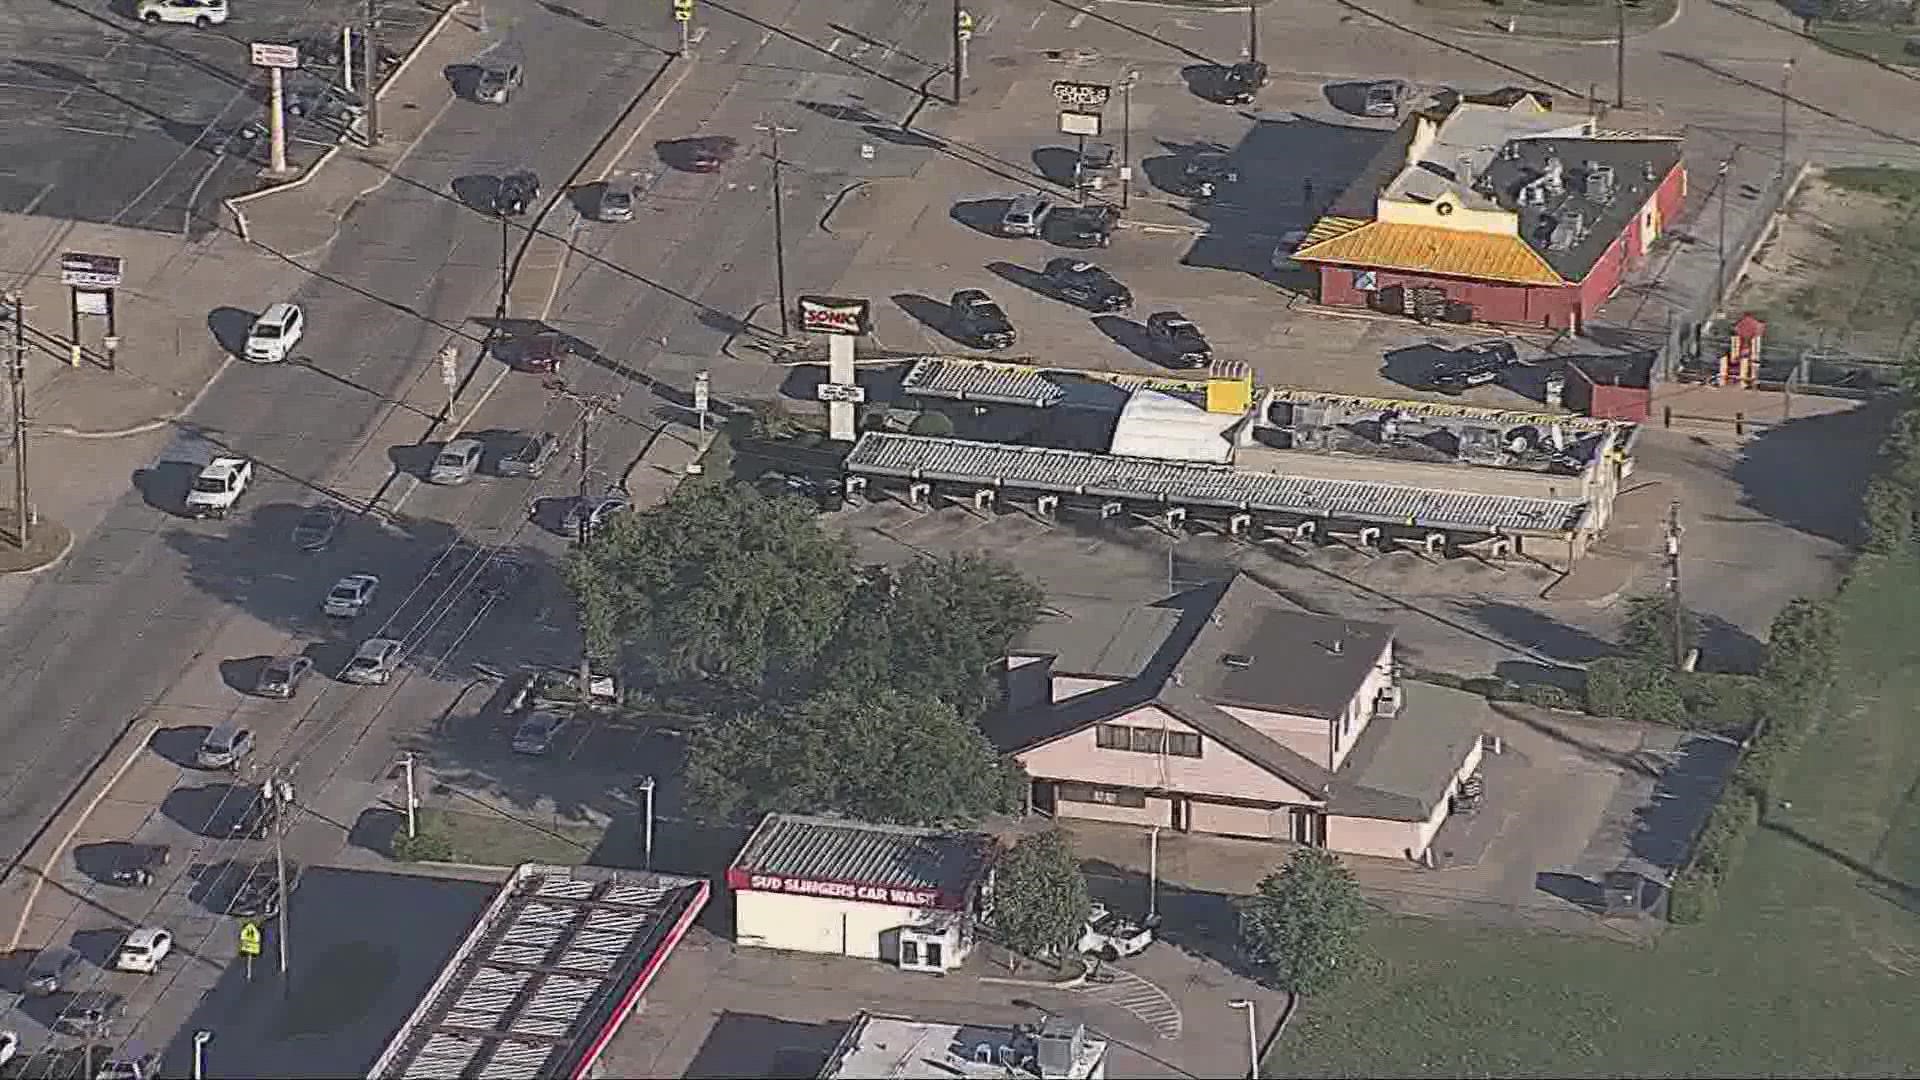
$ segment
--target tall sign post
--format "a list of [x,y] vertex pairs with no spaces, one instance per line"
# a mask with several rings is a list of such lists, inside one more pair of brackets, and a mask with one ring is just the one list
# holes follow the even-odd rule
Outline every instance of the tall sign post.
[[262,952],[262,937],[259,925],[253,921],[242,922],[239,931],[239,952],[245,959],[246,978],[251,983],[254,961]]
[[954,0],[953,13],[952,104],[960,105],[964,83],[968,76],[968,45],[974,30],[974,17],[960,5],[960,0]]
[[680,33],[680,52],[683,57],[690,52],[691,41],[690,32],[694,8],[694,0],[672,0],[674,17],[679,25]]
[[12,447],[14,459],[16,493],[14,538],[19,549],[26,549],[30,539],[32,520],[27,463],[27,411],[25,373],[26,347],[24,333],[26,309],[21,293],[13,292],[5,295],[0,315],[10,319],[12,325],[7,328],[10,347],[9,373],[12,403]]
[[123,261],[117,256],[70,252],[61,255],[61,281],[70,289],[70,366],[78,367],[83,357],[81,315],[104,316],[110,368],[119,343],[115,318],[115,291],[123,281]]
[[865,390],[857,384],[855,373],[855,339],[871,331],[871,304],[870,300],[816,295],[798,296],[800,331],[827,336],[829,348],[828,380],[817,388],[818,398],[828,404],[830,439],[851,443],[856,437],[856,405],[865,402]]
[[702,371],[695,374],[692,393],[693,409],[697,413],[700,433],[704,435],[707,429],[708,416],[711,408],[711,380],[709,371]]
[[[250,46],[250,58],[253,66],[267,69],[270,77],[269,123],[270,143],[269,172],[277,176],[287,173],[284,88],[283,71],[300,67],[300,56],[298,46],[264,42],[252,42]],[[371,82],[363,69],[363,82]]]
[[459,356],[457,344],[450,342],[439,351],[438,358],[441,377],[447,395],[445,407],[441,415],[442,422],[449,420],[453,412],[459,380]]
[[1052,84],[1053,96],[1060,107],[1059,128],[1062,134],[1073,135],[1077,139],[1074,180],[1076,202],[1084,203],[1086,188],[1082,174],[1087,138],[1101,135],[1103,111],[1111,97],[1111,87],[1105,84],[1088,83],[1060,80]]

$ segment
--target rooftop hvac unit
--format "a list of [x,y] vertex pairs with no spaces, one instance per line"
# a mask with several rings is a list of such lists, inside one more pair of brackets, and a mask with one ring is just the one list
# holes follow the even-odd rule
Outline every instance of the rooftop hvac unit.
[[1543,173],[1541,178],[1549,195],[1556,197],[1564,193],[1564,185],[1565,171],[1563,162],[1556,156],[1550,155],[1546,160]]
[[1590,201],[1604,203],[1611,201],[1615,190],[1615,171],[1610,166],[1589,162],[1584,173],[1584,195]]
[[1583,216],[1577,212],[1568,214],[1556,223],[1550,235],[1549,246],[1552,251],[1568,251],[1584,237],[1586,231]]
[[1048,1017],[1035,1035],[1036,1059],[1040,1076],[1049,1080],[1071,1076],[1075,1062],[1079,1059],[1085,1040],[1085,1025],[1057,1017]]

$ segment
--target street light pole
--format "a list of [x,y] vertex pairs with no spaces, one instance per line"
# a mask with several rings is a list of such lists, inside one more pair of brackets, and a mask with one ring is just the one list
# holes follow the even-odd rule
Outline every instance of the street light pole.
[[1131,117],[1131,91],[1139,76],[1138,70],[1129,70],[1121,79],[1122,99],[1122,158],[1120,167],[1121,195],[1121,206],[1123,211],[1129,208],[1132,171],[1132,161],[1130,149]]
[[508,316],[510,280],[510,225],[508,217],[503,213],[496,213],[500,223],[500,249],[498,295],[495,314],[496,320],[495,333],[504,332],[498,323],[505,320]]
[[1160,826],[1156,824],[1150,827],[1149,891],[1147,916],[1150,920],[1157,917],[1158,844]]
[[204,1048],[207,1042],[213,1037],[213,1032],[206,1030],[197,1030],[193,1036],[192,1049],[192,1074],[193,1080],[204,1080]]
[[1789,58],[1784,62],[1780,96],[1781,105],[1780,114],[1780,154],[1779,177],[1783,180],[1787,174],[1789,151],[1789,117],[1791,76],[1794,68],[1794,60]]
[[406,818],[407,834],[410,839],[417,838],[416,808],[417,804],[414,769],[415,757],[410,751],[401,757],[401,764],[404,770],[406,795]]
[[27,415],[25,369],[26,350],[24,325],[26,310],[21,294],[17,291],[6,295],[5,302],[13,323],[11,338],[11,357],[9,368],[12,402],[12,448],[15,468],[16,510],[15,537],[18,547],[24,550],[30,541],[32,513],[30,503],[27,457]]
[[283,994],[290,994],[288,912],[289,908],[284,850],[284,834],[292,822],[293,792],[290,782],[283,777],[269,777],[268,784],[278,786],[276,797],[281,800],[274,827],[274,850],[279,901],[277,944],[280,974],[282,978]]
[[958,106],[961,102],[964,81],[967,77],[967,43],[970,36],[970,18],[961,6],[961,0],[954,0],[952,7],[952,104]]
[[1248,63],[1259,63],[1259,33],[1258,20],[1259,4],[1249,4],[1247,8],[1248,16]]
[[644,798],[643,859],[644,868],[651,870],[655,817],[654,808],[655,778],[650,775],[642,780],[638,786]]
[[778,300],[780,309],[780,331],[783,338],[790,333],[789,311],[784,254],[783,201],[782,189],[782,162],[780,152],[780,134],[785,133],[796,133],[798,128],[784,127],[767,117],[754,129],[770,133],[772,141],[772,206],[774,219],[776,280]]
[[1716,247],[1718,255],[1718,274],[1716,280],[1716,309],[1724,306],[1727,284],[1727,261],[1726,238],[1729,189],[1729,177],[1732,158],[1731,154],[1720,162],[1718,169],[1720,192],[1718,237]]
[[367,146],[378,146],[381,140],[377,92],[379,84],[378,49],[377,41],[380,24],[379,0],[365,0],[366,24],[362,39],[362,80]]
[[1245,1010],[1247,1017],[1247,1025],[1249,1064],[1249,1075],[1252,1080],[1260,1080],[1256,1012],[1256,1003],[1250,999],[1234,999],[1229,1002],[1231,1008]]
[[1615,0],[1617,17],[1616,32],[1616,107],[1622,108],[1626,107],[1625,79],[1626,49],[1626,0]]

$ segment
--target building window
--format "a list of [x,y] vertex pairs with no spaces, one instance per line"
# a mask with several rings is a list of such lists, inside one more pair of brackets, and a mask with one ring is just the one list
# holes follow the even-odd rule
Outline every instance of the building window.
[[1146,792],[1135,789],[1119,787],[1106,787],[1075,783],[1056,783],[1055,796],[1059,801],[1086,803],[1137,809],[1144,808],[1146,804]]
[[1202,756],[1201,739],[1197,733],[1169,731],[1163,729],[1113,724],[1100,724],[1096,730],[1097,748],[1198,758]]

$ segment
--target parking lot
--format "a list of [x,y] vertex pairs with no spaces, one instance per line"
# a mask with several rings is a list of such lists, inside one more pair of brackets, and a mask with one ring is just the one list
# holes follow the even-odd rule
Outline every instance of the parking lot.
[[[258,0],[235,7],[230,21],[204,30],[182,25],[145,25],[136,18],[136,0],[117,0],[103,5],[0,0],[0,108],[10,119],[0,138],[0,210],[174,232],[199,232],[216,224],[207,207],[255,182],[266,155],[263,140],[240,137],[248,123],[264,120],[266,81],[249,63],[250,41],[338,43],[342,26],[360,17],[364,6],[351,0]],[[389,54],[405,54],[440,11],[419,0],[383,5],[381,38]],[[338,128],[312,118],[289,118],[289,156],[295,164],[312,160],[337,140]],[[290,96],[338,77],[337,69],[319,63],[287,80]]]

